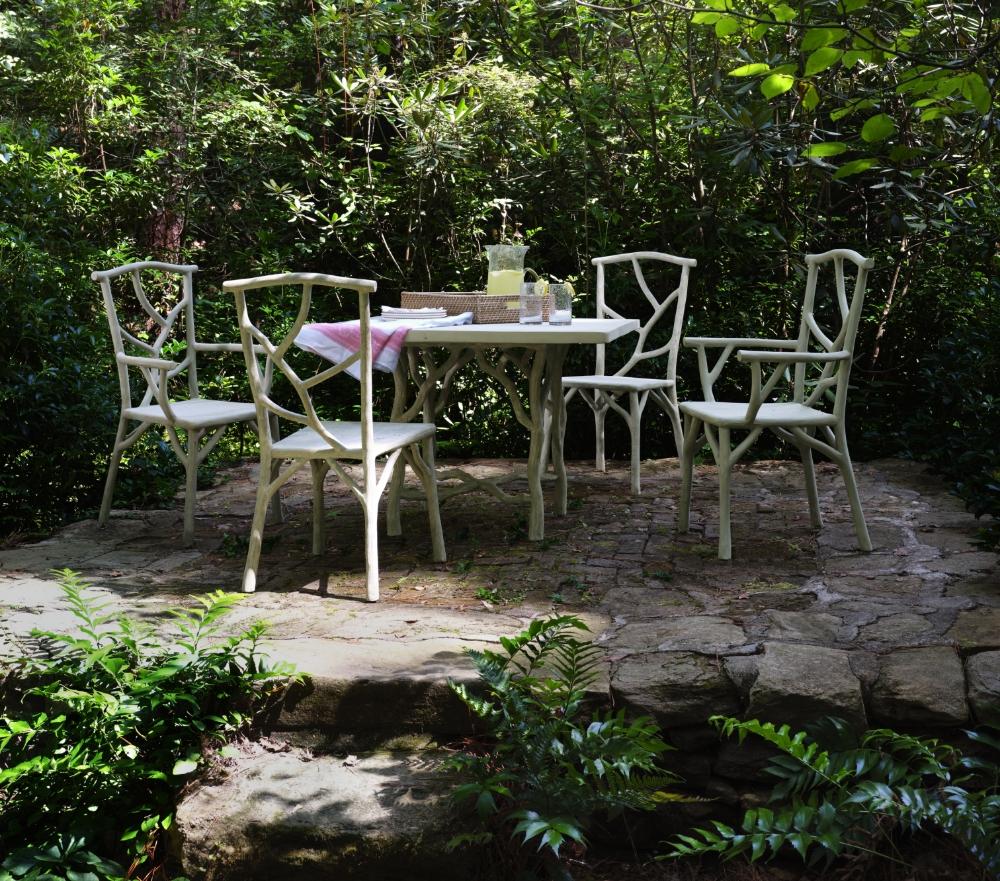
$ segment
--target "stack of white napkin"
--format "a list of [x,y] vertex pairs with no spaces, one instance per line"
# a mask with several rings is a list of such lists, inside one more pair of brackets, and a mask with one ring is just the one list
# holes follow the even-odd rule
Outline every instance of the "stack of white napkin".
[[424,319],[443,318],[447,316],[446,310],[442,307],[406,308],[387,306],[382,306],[381,313],[381,318],[391,320],[401,320]]

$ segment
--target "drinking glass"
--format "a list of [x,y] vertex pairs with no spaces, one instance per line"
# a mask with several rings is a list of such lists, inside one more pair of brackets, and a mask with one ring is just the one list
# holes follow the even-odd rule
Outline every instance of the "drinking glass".
[[519,323],[524,324],[541,324],[543,315],[544,287],[543,283],[526,282],[521,284],[520,290],[519,313]]
[[573,290],[569,284],[561,283],[553,283],[548,285],[549,307],[549,314],[548,319],[550,324],[557,325],[570,324],[572,319],[572,300]]

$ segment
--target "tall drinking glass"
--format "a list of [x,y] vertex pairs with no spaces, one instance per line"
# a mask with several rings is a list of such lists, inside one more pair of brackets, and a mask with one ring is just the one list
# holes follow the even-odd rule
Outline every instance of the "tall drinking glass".
[[521,284],[520,290],[519,313],[519,323],[528,325],[535,324],[541,324],[543,316],[544,283],[526,282]]
[[564,283],[550,283],[548,286],[549,308],[548,322],[553,325],[561,325],[570,324],[572,320],[572,302],[573,290],[570,284]]

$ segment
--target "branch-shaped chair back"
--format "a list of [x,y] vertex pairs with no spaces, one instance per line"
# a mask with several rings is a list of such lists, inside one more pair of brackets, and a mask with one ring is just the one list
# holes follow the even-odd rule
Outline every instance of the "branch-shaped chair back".
[[[151,359],[161,359],[163,348],[171,336],[178,317],[184,313],[187,346],[183,360],[175,363],[165,374],[151,365],[138,365],[147,385],[139,406],[147,406],[155,398],[166,398],[166,389],[159,389],[164,375],[167,380],[187,370],[190,398],[199,398],[196,356],[193,284],[193,273],[199,269],[196,265],[180,265],[151,261],[129,263],[110,270],[92,272],[91,278],[100,283],[114,348],[121,392],[123,409],[130,409],[133,405],[127,356],[135,354],[130,348]],[[120,319],[115,299],[112,281],[125,275],[129,276],[135,296],[145,317],[145,322],[156,333],[152,341],[143,340],[130,332]],[[181,283],[181,296],[165,315],[151,302],[142,283],[142,273],[149,270],[178,275]]]
[[[847,353],[842,360],[808,363],[796,362],[794,377],[794,401],[810,406],[815,405],[830,389],[834,390],[833,412],[840,420],[844,417],[854,346],[864,300],[868,272],[874,267],[874,261],[848,249],[835,249],[823,253],[806,255],[807,277],[797,348],[799,352],[815,351],[826,354]],[[820,269],[832,264],[833,274],[833,328],[822,328],[816,315],[818,282]],[[848,296],[844,262],[851,262],[855,268],[853,292]],[[810,366],[813,370],[811,376],[807,370]]]
[[[317,413],[311,395],[311,390],[356,364],[360,365],[362,448],[368,450],[373,444],[372,357],[369,298],[376,289],[376,281],[312,273],[285,273],[224,282],[223,288],[235,294],[239,328],[254,401],[257,407],[258,429],[262,440],[271,441],[269,414],[312,428],[335,452],[342,453],[346,450],[327,429]],[[346,360],[307,377],[300,377],[286,356],[309,316],[315,286],[352,289],[358,293],[359,335],[358,351]],[[247,304],[246,292],[282,286],[301,286],[301,297],[298,311],[292,326],[276,346],[251,320]],[[285,377],[296,394],[301,405],[301,412],[288,409],[275,401],[271,394],[272,374],[275,369]]]
[[[630,356],[613,375],[625,376],[641,362],[667,355],[668,361],[666,379],[675,380],[678,352],[684,321],[690,269],[697,265],[694,259],[675,256],[662,252],[642,251],[595,258],[591,261],[597,268],[596,295],[596,317],[601,318],[626,318],[608,304],[605,283],[606,267],[611,264],[630,263],[639,287],[651,308],[651,314],[641,324],[635,346]],[[653,261],[680,266],[680,279],[678,285],[661,299],[654,294],[648,285],[641,262]],[[672,311],[673,322],[671,333],[668,341],[652,349],[646,349],[651,334],[658,323]],[[606,375],[606,345],[597,344],[596,374]]]

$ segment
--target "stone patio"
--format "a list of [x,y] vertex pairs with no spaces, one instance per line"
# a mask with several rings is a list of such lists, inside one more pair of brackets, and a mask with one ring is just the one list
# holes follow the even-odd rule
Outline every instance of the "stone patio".
[[[623,464],[599,475],[585,462],[570,465],[570,514],[548,518],[545,542],[526,541],[524,509],[477,493],[456,497],[442,508],[450,563],[432,564],[423,508],[404,503],[404,538],[380,537],[382,602],[364,603],[360,510],[338,483],[328,480],[329,551],[320,559],[309,556],[309,491],[303,480],[285,490],[286,523],[266,532],[259,591],[242,602],[229,627],[263,617],[272,623],[270,651],[313,675],[313,691],[285,714],[281,727],[334,732],[347,712],[354,727],[380,729],[388,718],[403,728],[447,732],[461,727],[445,679],[469,675],[463,649],[518,631],[531,616],[570,611],[584,615],[608,652],[610,693],[616,701],[656,716],[680,745],[695,746],[710,735],[702,724],[712,713],[740,713],[795,723],[828,712],[867,724],[930,728],[1000,720],[1000,582],[997,555],[976,548],[976,522],[942,484],[913,463],[888,459],[858,466],[858,479],[876,551],[857,553],[844,492],[835,468],[821,463],[818,474],[824,529],[811,529],[798,464],[763,461],[736,469],[733,503],[733,561],[715,558],[716,480],[713,467],[699,467],[693,494],[693,532],[680,536],[674,532],[679,475],[675,459],[644,463],[643,496],[631,497]],[[238,588],[253,497],[254,464],[225,471],[212,489],[199,493],[198,547],[179,550],[180,511],[117,511],[107,531],[84,520],[43,542],[0,550],[0,655],[28,651],[21,639],[34,627],[56,629],[72,625],[50,570],[67,566],[83,573],[111,605],[155,622],[192,592]],[[470,467],[480,474],[504,472],[511,463],[479,460]],[[385,699],[403,703],[405,714],[386,716]]]
[[[733,561],[716,559],[716,475],[711,467],[698,468],[693,494],[693,531],[681,537],[674,532],[680,475],[674,459],[644,463],[643,496],[631,497],[623,464],[599,475],[585,462],[570,466],[570,514],[548,518],[544,543],[527,542],[525,509],[478,494],[458,496],[442,508],[450,563],[432,564],[424,510],[415,503],[403,506],[404,538],[380,537],[382,601],[365,604],[360,509],[337,482],[328,481],[329,552],[310,557],[310,493],[304,480],[284,490],[286,523],[266,531],[258,592],[245,598],[226,625],[233,632],[262,617],[271,623],[268,651],[310,674],[273,723],[287,746],[257,748],[224,763],[178,807],[171,852],[186,876],[201,880],[329,877],[334,868],[349,877],[378,879],[398,874],[441,881],[471,877],[465,863],[440,857],[454,827],[434,745],[469,732],[469,716],[448,688],[447,679],[472,680],[467,647],[493,645],[539,615],[570,611],[585,618],[608,657],[607,677],[598,690],[620,705],[655,716],[679,751],[667,755],[690,789],[713,796],[713,811],[738,808],[757,784],[766,755],[756,744],[721,743],[706,721],[711,714],[745,714],[795,725],[829,713],[863,724],[944,733],[979,722],[1000,722],[1000,579],[997,555],[976,548],[977,523],[943,485],[914,463],[886,460],[857,466],[858,480],[876,551],[856,552],[846,499],[835,467],[818,466],[823,529],[811,529],[800,471],[796,463],[762,462],[737,468],[733,483]],[[31,652],[30,630],[73,627],[51,569],[69,567],[84,574],[104,602],[161,627],[169,626],[166,611],[207,590],[239,588],[256,468],[248,464],[226,472],[200,498],[196,548],[180,550],[181,511],[116,511],[108,530],[83,521],[40,543],[0,550],[0,658]],[[651,844],[705,816],[676,812],[659,820]],[[511,462],[464,463],[480,475],[506,473]]]

